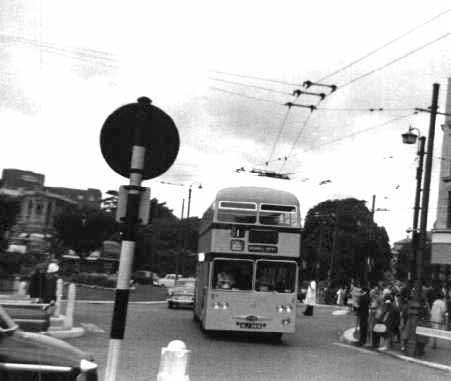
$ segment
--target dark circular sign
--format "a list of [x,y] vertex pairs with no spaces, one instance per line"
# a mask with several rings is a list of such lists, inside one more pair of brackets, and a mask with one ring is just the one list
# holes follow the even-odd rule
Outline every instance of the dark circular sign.
[[159,176],[168,170],[176,159],[178,153],[180,142],[178,131],[171,117],[160,109],[152,105],[149,99],[145,97],[138,99],[138,103],[127,104],[114,111],[106,120],[101,130],[100,141],[102,154],[109,166],[116,172],[125,177],[129,177],[132,149],[137,133],[138,145],[146,148],[145,159],[143,173],[143,179],[151,179]]

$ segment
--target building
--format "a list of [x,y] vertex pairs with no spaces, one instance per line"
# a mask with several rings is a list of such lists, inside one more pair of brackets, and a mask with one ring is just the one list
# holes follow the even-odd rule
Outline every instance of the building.
[[[451,265],[451,159],[451,116],[446,116],[444,124],[442,126],[443,132],[442,151],[440,156],[447,159],[441,161],[439,184],[439,190],[437,211],[437,215],[432,234],[432,242],[431,263],[442,267],[439,271],[441,272],[450,271],[444,268],[445,265]],[[451,115],[451,77],[448,80],[448,87],[446,103],[446,113]]]
[[38,173],[16,169],[4,169],[0,183],[0,194],[20,199],[20,209],[16,221],[8,236],[11,248],[20,251],[46,251],[48,244],[48,240],[54,232],[53,223],[56,216],[65,208],[84,207],[99,209],[101,201],[101,190],[89,188],[85,190],[57,187],[45,187],[45,175]]

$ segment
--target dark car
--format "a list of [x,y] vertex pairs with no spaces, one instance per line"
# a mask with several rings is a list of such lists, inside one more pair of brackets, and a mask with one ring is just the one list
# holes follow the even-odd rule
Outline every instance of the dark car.
[[4,309],[0,305],[0,380],[11,381],[29,381],[33,380],[48,381],[98,381],[97,370],[98,366],[88,354],[65,342],[42,334],[21,331]]
[[134,273],[133,272],[132,279],[133,281],[139,284],[151,284],[156,285],[158,280],[158,275],[150,271],[144,270],[139,270]]
[[194,298],[195,278],[179,278],[174,287],[168,289],[168,296],[167,300],[169,308],[180,307],[180,306],[193,307],[194,303]]

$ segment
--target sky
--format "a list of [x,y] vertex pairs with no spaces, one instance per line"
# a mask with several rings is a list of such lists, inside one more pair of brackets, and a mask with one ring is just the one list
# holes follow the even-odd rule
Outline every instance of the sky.
[[[414,113],[415,107],[426,108],[431,104],[433,82],[440,84],[439,111],[444,112],[448,79],[451,75],[451,12],[448,1],[409,1],[408,8],[405,2],[379,1],[191,1],[10,1],[0,0],[0,123],[3,132],[0,141],[0,169],[15,168],[46,174],[46,185],[79,188],[117,189],[129,182],[109,168],[101,155],[99,137],[104,120],[117,108],[144,95],[173,118],[180,135],[181,145],[175,164],[161,176],[143,183],[159,201],[164,202],[180,217],[183,199],[187,204],[188,188],[192,187],[191,216],[201,216],[221,187],[241,185],[264,186],[291,191],[299,198],[303,217],[317,203],[330,199],[353,197],[370,202],[376,194],[375,221],[386,228],[392,243],[407,236],[406,230],[412,225],[415,186],[416,146],[402,144],[401,135],[411,125],[424,135],[428,133],[429,113]],[[441,162],[451,156],[441,152],[441,127],[444,117],[437,116],[432,182],[428,224],[432,227],[437,209],[438,177]],[[272,179],[251,174],[252,168],[288,173],[292,180]],[[295,89],[326,94],[324,101],[315,95],[302,94],[296,99],[292,94]],[[338,87],[333,93],[329,87],[301,87],[305,80]],[[289,101],[304,105],[317,105],[317,110],[284,106]]]

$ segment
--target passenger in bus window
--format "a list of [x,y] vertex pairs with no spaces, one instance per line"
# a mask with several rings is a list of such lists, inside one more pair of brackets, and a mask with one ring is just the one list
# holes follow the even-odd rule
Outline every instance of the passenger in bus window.
[[232,273],[229,269],[225,269],[225,270],[219,273],[218,274],[217,279],[216,288],[226,289],[230,289],[235,285],[235,281],[234,277]]

